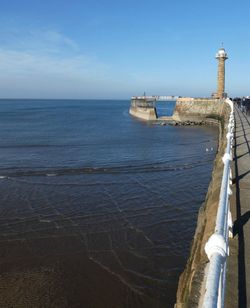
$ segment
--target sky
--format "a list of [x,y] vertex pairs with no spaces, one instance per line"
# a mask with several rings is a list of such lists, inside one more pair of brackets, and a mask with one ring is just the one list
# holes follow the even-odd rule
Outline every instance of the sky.
[[250,95],[250,20],[249,16],[250,1],[178,0],[98,0],[0,0],[0,98],[23,98],[128,99],[133,95],[141,95],[145,92],[149,95],[171,95],[207,97],[216,91],[217,68],[216,51],[223,45],[229,57],[226,63],[226,91],[231,96]]

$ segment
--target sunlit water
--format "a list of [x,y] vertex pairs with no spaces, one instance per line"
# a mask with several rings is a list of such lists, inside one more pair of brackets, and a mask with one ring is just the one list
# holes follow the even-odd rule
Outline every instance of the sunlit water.
[[[115,286],[120,290],[125,286],[127,291],[121,291],[120,307],[173,307],[179,275],[184,268],[196,224],[197,213],[205,197],[210,178],[217,145],[217,127],[177,127],[149,124],[131,118],[128,113],[129,101],[24,100],[0,100],[0,191],[1,195],[0,214],[0,243],[4,254],[2,265],[12,258],[20,262],[28,256],[36,258],[43,255],[54,260],[54,256],[77,252],[81,257],[82,267],[89,262],[95,265],[95,276],[104,281],[102,289],[96,288],[96,280],[85,279],[85,283],[93,286],[94,292],[86,294],[81,298],[82,302],[94,302],[96,297],[103,298],[100,307],[116,307],[112,298],[105,298],[105,281],[109,280],[109,289]],[[83,287],[83,283],[74,285],[74,276],[70,287],[77,289]],[[75,266],[73,259],[67,263],[68,271]],[[9,242],[14,243],[15,249],[9,249]],[[16,266],[14,261],[9,266],[9,271]],[[89,277],[94,276],[89,266]]]

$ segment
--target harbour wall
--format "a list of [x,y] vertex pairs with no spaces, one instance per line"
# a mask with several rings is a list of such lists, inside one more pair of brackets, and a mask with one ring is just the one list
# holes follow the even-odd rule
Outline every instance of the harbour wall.
[[208,99],[183,99],[177,102],[175,113],[176,118],[181,121],[197,121],[204,120],[209,123],[210,120],[219,127],[219,142],[217,154],[214,161],[211,179],[206,196],[205,201],[202,205],[199,211],[195,234],[191,246],[190,254],[184,271],[181,275],[179,279],[175,308],[193,308],[198,307],[200,298],[202,297],[204,291],[205,271],[208,260],[204,248],[207,241],[214,231],[219,199],[220,189],[223,171],[224,166],[222,160],[227,142],[226,137],[228,121],[229,119],[230,109],[229,105],[222,100]]
[[[175,308],[194,308],[198,307],[200,298],[202,297],[204,291],[205,271],[208,260],[204,248],[207,241],[214,231],[219,199],[220,189],[223,171],[224,166],[222,160],[227,142],[226,137],[228,123],[230,111],[229,105],[222,99],[186,98],[177,98],[175,109],[170,121],[182,124],[188,122],[217,125],[219,129],[218,148],[215,160],[214,159],[213,169],[210,182],[204,203],[200,207],[196,224],[196,228],[190,250],[190,254],[184,270],[179,279]],[[146,120],[153,120],[157,119],[157,115],[153,108],[151,110],[151,117],[141,117],[146,111],[141,111],[135,108],[133,116]]]
[[192,122],[213,122],[212,120],[219,120],[222,115],[224,106],[223,104],[224,100],[215,99],[199,98],[188,98],[177,98],[176,105],[172,117],[174,121],[179,122],[191,121]]
[[129,112],[131,115],[142,120],[151,121],[157,120],[157,115],[156,108],[152,107],[148,108],[140,107],[135,107],[131,106]]
[[178,98],[176,101],[176,105],[172,116],[158,118],[157,111],[155,107],[146,103],[143,105],[138,103],[137,99],[132,99],[130,108],[129,113],[133,116],[139,119],[149,121],[153,121],[157,120],[164,121],[171,123],[177,123],[181,124],[188,121],[196,123],[200,123],[203,122],[213,124],[221,115],[223,107],[223,100],[218,99],[198,98],[193,98],[185,97],[183,98]]

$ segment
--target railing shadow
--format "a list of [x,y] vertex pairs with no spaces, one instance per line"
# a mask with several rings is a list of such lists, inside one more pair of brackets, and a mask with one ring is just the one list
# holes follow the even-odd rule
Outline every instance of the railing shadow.
[[[239,175],[238,165],[238,161],[239,157],[237,155],[237,143],[234,148],[234,154],[235,160],[234,158],[235,170],[235,179],[234,179],[236,191],[236,220],[234,223],[233,231],[234,237],[237,233],[238,237],[238,308],[247,308],[246,280],[245,257],[245,247],[244,230],[244,226],[250,217],[250,211],[246,212],[243,216],[241,213],[240,187],[240,181],[245,175]],[[242,120],[240,118],[243,131],[244,131]],[[246,142],[248,146],[249,151],[249,145],[245,137]],[[235,143],[237,140],[235,137]],[[239,114],[238,110],[237,111]]]
[[234,145],[234,147],[238,147],[246,143],[245,142],[245,141],[241,143],[239,143],[236,145]]
[[[243,154],[238,156],[238,159],[245,156],[249,154],[248,150],[245,154],[244,152]],[[232,159],[235,160],[235,159],[236,158]],[[245,142],[244,143],[245,145]]]
[[239,233],[239,229],[244,227],[244,226],[248,221],[250,218],[250,210],[245,213],[238,219],[234,222],[233,231],[233,236],[235,236]]
[[[246,171],[248,172],[242,173],[242,174],[238,176],[237,180],[240,181],[241,180],[250,173],[250,170]],[[232,181],[232,184],[236,184],[236,178],[235,177]]]

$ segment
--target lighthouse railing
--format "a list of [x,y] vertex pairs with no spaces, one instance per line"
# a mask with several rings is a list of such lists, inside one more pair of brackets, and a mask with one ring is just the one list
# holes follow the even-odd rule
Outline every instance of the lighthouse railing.
[[232,193],[230,188],[232,178],[232,174],[230,166],[230,162],[232,158],[233,133],[234,129],[234,111],[233,102],[228,99],[224,100],[230,105],[231,109],[228,127],[227,138],[227,144],[223,160],[224,166],[222,179],[220,193],[218,209],[217,213],[215,230],[209,239],[205,246],[205,251],[210,261],[207,275],[204,299],[202,305],[203,308],[224,308],[224,301],[226,277],[226,272],[227,258],[229,254],[229,245],[228,241],[229,235],[232,229],[232,221],[229,201],[229,197]]

